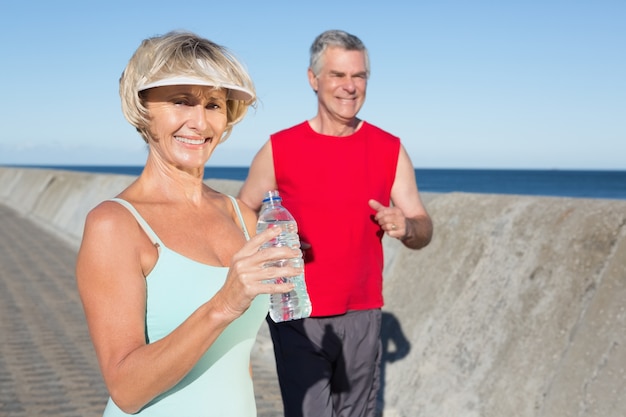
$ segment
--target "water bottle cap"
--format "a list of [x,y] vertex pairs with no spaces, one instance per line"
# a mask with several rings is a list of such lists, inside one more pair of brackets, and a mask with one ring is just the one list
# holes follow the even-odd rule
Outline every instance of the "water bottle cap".
[[272,201],[282,201],[282,199],[280,196],[279,192],[277,190],[273,190],[267,192],[263,200],[263,203],[266,203]]

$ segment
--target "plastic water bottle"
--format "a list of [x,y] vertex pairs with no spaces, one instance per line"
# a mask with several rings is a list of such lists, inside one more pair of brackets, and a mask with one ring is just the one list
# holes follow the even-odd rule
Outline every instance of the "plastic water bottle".
[[[280,235],[263,245],[261,248],[287,246],[294,248],[300,248],[297,224],[293,217],[286,208],[282,207],[282,199],[277,191],[268,191],[264,198],[257,225],[257,234],[269,228],[279,226],[284,230]],[[310,300],[307,291],[303,272],[302,274],[292,277],[283,277],[275,279],[275,283],[293,282],[295,286],[294,290],[283,294],[271,294],[270,299],[270,316],[275,323],[309,317],[312,309]],[[302,267],[304,263],[302,257],[286,259],[266,264],[266,266],[283,266],[288,263],[295,267]]]

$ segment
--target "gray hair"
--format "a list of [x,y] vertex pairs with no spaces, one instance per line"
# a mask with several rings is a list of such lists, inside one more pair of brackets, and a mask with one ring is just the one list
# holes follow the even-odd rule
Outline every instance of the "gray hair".
[[317,36],[310,48],[310,62],[309,66],[315,76],[318,76],[323,66],[322,57],[325,50],[329,47],[338,47],[350,51],[362,51],[364,52],[367,77],[369,78],[370,72],[370,64],[368,50],[360,39],[356,36],[341,30],[328,30]]

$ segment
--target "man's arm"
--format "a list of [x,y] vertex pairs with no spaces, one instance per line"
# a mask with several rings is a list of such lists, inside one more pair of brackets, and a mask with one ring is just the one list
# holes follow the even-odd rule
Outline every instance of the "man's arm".
[[413,166],[410,159],[403,146],[401,146],[396,171],[396,176],[391,192],[392,207],[386,207],[374,200],[370,200],[370,207],[377,211],[375,217],[381,227],[389,236],[400,239],[405,246],[412,249],[421,249],[430,243],[433,232],[433,225],[431,219],[422,203],[418,190]]
[[274,170],[271,142],[269,139],[255,156],[251,164],[248,175],[238,194],[238,198],[256,212],[258,212],[262,204],[263,198],[266,192],[277,188]]

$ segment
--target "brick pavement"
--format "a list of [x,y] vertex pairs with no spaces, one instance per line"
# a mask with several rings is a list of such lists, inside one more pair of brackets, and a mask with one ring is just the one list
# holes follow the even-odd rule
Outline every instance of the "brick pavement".
[[[67,244],[0,203],[0,417],[21,417],[44,416],[83,417],[100,416],[108,395],[101,378],[85,322],[74,279],[74,265],[76,252]],[[258,417],[277,417],[283,415],[273,361],[267,349],[260,351],[256,349],[252,359],[257,397]]]

